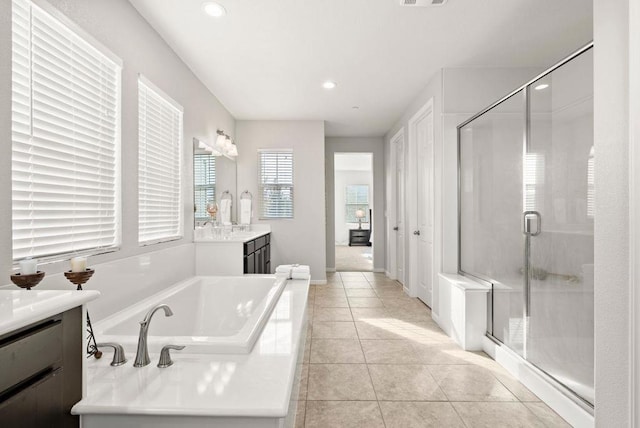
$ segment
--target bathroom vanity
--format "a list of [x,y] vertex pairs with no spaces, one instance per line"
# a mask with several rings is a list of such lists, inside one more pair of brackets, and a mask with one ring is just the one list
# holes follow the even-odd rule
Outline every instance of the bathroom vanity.
[[98,291],[41,291],[1,290],[0,295],[0,366],[2,370],[0,377],[0,420],[3,426],[12,427],[16,426],[35,427],[43,426],[60,427],[79,427],[79,418],[70,414],[72,406],[83,398],[84,322],[83,304],[98,297]]
[[271,235],[269,226],[254,226],[254,230],[247,232],[233,232],[227,239],[220,237],[214,237],[210,230],[206,228],[196,230],[194,241],[195,245],[196,276],[221,275],[266,274],[271,274]]

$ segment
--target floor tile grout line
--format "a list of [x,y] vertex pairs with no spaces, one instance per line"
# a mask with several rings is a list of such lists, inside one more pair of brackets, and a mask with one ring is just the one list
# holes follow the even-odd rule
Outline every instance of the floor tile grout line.
[[[449,401],[450,405],[453,409],[456,414],[464,426],[468,428],[471,428],[467,422],[463,419],[458,410],[453,404],[454,402]],[[305,414],[306,416],[306,413]]]
[[[453,404],[458,402],[462,403],[466,402],[473,403],[517,403],[526,408],[529,413],[533,413],[536,420],[542,421],[541,417],[536,414],[525,404],[530,401],[523,401],[501,380],[490,369],[472,361],[466,361],[458,363],[448,362],[445,364],[430,364],[418,363],[434,371],[438,366],[463,366],[476,367],[490,373],[492,378],[505,388],[516,401],[495,401],[491,400],[487,401],[483,400],[478,401],[474,400],[464,401],[465,400],[452,401],[446,392],[441,388],[440,384],[436,382],[446,400],[383,400],[393,402],[447,402],[451,406],[461,422],[466,426],[468,425]],[[381,401],[374,385],[370,369],[370,365],[390,365],[388,366],[417,365],[414,363],[373,363],[368,361],[363,348],[363,340],[375,341],[380,340],[413,342],[416,340],[409,338],[405,338],[369,339],[363,338],[355,323],[362,321],[354,316],[354,310],[361,309],[374,309],[370,308],[354,307],[350,305],[341,309],[349,309],[350,320],[321,320],[317,322],[350,322],[355,326],[356,338],[364,357],[364,363],[343,363],[339,362],[333,363],[311,363],[309,360],[309,365],[323,364],[324,365],[349,365],[356,364],[360,365],[365,364],[367,369],[381,417],[384,425],[386,426],[386,422],[380,405]],[[420,343],[436,346],[451,344],[424,337],[425,341]],[[429,319],[425,320],[421,317],[415,317],[418,319],[401,319],[390,316],[394,321],[409,322],[418,322],[429,321]],[[354,340],[354,338],[346,338],[340,337],[336,338],[328,337],[326,338],[313,338],[310,345],[310,351],[314,339]],[[312,401],[335,401],[339,402],[352,401],[374,401],[372,400],[309,400]],[[368,298],[363,296],[346,296],[348,303],[351,298]],[[377,299],[382,299],[374,287],[374,294],[378,295]],[[381,309],[386,310],[386,306],[383,301],[383,306],[375,309]],[[425,304],[426,315],[429,315],[429,308]],[[393,299],[397,296],[388,296],[387,299]],[[308,401],[309,390],[307,387],[307,401]],[[315,322],[315,313],[311,319]],[[305,404],[305,420],[306,418],[306,402]],[[539,400],[531,402],[539,403]],[[339,288],[345,291],[346,288]]]

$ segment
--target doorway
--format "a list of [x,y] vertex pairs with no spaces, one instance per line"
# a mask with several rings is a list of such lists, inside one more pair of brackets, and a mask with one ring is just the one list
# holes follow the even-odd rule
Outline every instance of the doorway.
[[373,271],[373,241],[372,226],[374,189],[373,188],[373,153],[335,153],[334,157],[335,237],[335,257],[336,271],[351,271],[362,272]]

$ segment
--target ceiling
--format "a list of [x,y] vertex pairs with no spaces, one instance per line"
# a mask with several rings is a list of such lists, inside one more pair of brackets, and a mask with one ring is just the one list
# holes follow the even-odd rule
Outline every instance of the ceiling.
[[[592,39],[592,0],[450,0],[442,7],[402,7],[397,0],[218,0],[228,11],[224,18],[211,18],[202,12],[200,0],[129,0],[237,120],[326,120],[326,136],[380,136],[385,134],[438,69],[449,67],[542,67],[551,65]],[[339,86],[329,92],[320,86],[324,80],[335,80]]]

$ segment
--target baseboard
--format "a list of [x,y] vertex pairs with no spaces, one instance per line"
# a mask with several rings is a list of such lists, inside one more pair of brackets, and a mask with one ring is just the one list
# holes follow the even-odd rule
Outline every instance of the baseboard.
[[595,423],[594,416],[585,404],[580,404],[562,392],[552,379],[547,375],[523,359],[505,346],[499,344],[485,336],[483,340],[483,350],[502,366],[551,408],[573,426],[578,427],[594,427]]
[[311,280],[310,283],[312,285],[323,285],[327,284],[327,280]]
[[327,272],[336,272],[336,268],[335,267],[331,268],[332,267],[328,267],[324,270]]
[[391,279],[395,279],[396,278],[392,278],[391,273],[389,271],[385,270],[384,271],[385,275]]
[[373,272],[378,273],[386,273],[384,268],[375,268],[374,267]]

